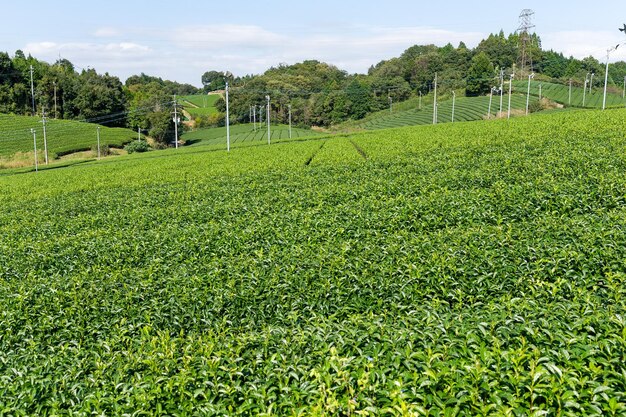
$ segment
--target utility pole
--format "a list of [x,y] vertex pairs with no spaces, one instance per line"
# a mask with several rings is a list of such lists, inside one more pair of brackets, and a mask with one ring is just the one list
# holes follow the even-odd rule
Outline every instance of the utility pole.
[[35,129],[31,129],[31,133],[33,134],[34,147],[34,151],[35,165],[36,172],[38,172],[38,159],[37,152],[36,135],[36,131]]
[[531,79],[533,79],[535,74],[533,73],[531,73],[528,77],[528,89],[527,93],[526,110],[526,115],[530,114],[529,113],[529,99],[530,95]]
[[257,129],[256,124],[256,105],[254,105],[252,106],[253,112],[253,123],[254,131],[256,132]]
[[582,107],[585,107],[586,96],[587,86],[589,81],[588,78],[589,74],[588,72],[585,79],[583,95],[583,100]]
[[45,108],[43,108],[42,111],[42,122],[43,126],[44,146],[44,152],[45,164],[48,165],[49,163],[48,159],[47,140],[47,136],[46,129],[47,119],[45,113]]
[[54,90],[54,107],[55,119],[58,119],[57,110],[57,90],[56,81],[53,82]]
[[35,104],[34,87],[34,76],[33,74],[34,70],[32,65],[30,65],[30,75],[31,87],[32,107],[32,112],[33,116],[36,116]]
[[292,139],[292,114],[291,110],[292,108],[291,104],[288,104],[289,120],[289,139]]
[[610,53],[616,50],[617,50],[620,45],[621,44],[619,44],[612,48],[607,50],[607,57],[605,75],[604,89],[603,102],[603,110],[607,109],[606,108],[606,104],[607,90],[608,79],[609,63]]
[[569,82],[569,92],[568,105],[571,105],[572,89],[572,79],[570,79]]
[[593,83],[593,78],[595,75],[595,73],[592,73],[591,76],[591,80],[589,84],[589,93],[591,96]]
[[492,100],[494,91],[496,88],[497,87],[493,86],[490,91],[490,97],[489,102],[487,119],[489,120],[491,117]]
[[229,84],[227,81],[225,85],[226,103],[226,120],[227,142],[227,152],[230,152],[230,130],[229,109]]
[[178,149],[179,144],[178,129],[178,125],[180,121],[177,110],[177,99],[175,94],[174,97],[174,110],[173,119],[175,130],[175,148]]
[[434,82],[434,96],[433,115],[433,124],[437,124],[437,89],[438,75],[436,72]]
[[501,80],[500,87],[500,91],[499,89],[500,95],[500,102],[499,117],[502,117],[503,102],[503,98],[504,70],[501,70],[500,77],[500,82]]
[[508,103],[508,112],[507,119],[510,119],[511,115],[511,103],[512,87],[512,83],[515,74],[510,74],[509,90]]
[[452,105],[452,109],[451,122],[454,123],[455,107],[456,94],[454,90],[452,92],[453,98]]
[[100,160],[101,156],[100,139],[100,126],[98,126],[97,129],[97,159]]
[[268,145],[271,144],[271,136],[270,117],[270,96],[268,95],[266,96],[267,104],[266,109],[267,113],[266,118],[267,127],[268,141]]

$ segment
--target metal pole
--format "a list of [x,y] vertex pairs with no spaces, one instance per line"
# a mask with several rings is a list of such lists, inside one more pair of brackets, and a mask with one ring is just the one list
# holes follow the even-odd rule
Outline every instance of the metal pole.
[[452,91],[453,99],[452,105],[452,109],[451,122],[454,123],[455,108],[455,104],[456,96],[455,91]]
[[34,147],[34,151],[35,165],[36,172],[38,172],[38,159],[37,152],[36,137],[36,133],[35,129],[31,129],[31,133],[33,134]]
[[610,53],[616,50],[619,46],[619,44],[613,48],[607,50],[607,58],[605,74],[604,90],[603,103],[603,110],[607,109],[606,108],[606,103],[607,89],[608,79],[609,63]]
[[267,112],[266,119],[268,138],[268,145],[271,144],[271,136],[270,117],[270,96],[268,95],[266,96],[267,104]]
[[252,106],[253,110],[253,121],[254,131],[256,132],[257,129],[256,124],[256,105],[254,105]]
[[509,87],[508,106],[508,113],[507,118],[510,119],[511,113],[511,101],[512,87],[512,83],[514,76],[514,74],[511,74],[510,77]]
[[142,128],[138,127],[138,141],[141,141],[141,129]]
[[292,139],[292,117],[291,108],[292,108],[291,104],[288,105],[289,117],[289,138]]
[[53,82],[54,90],[54,107],[55,119],[59,118],[58,117],[57,112],[57,89],[56,82]]
[[583,100],[582,107],[585,107],[586,95],[587,88],[588,82],[589,81],[586,77],[584,85],[583,97]]
[[98,126],[97,129],[97,158],[99,161],[101,157],[100,138],[100,126]]
[[436,72],[435,76],[434,85],[434,96],[433,115],[433,124],[437,124],[437,87],[438,75]]
[[176,95],[174,95],[174,119],[173,119],[175,127],[175,148],[178,149],[178,142],[179,144],[178,135],[178,125],[179,121],[177,111],[177,102]]
[[44,144],[44,152],[45,164],[47,165],[49,164],[48,155],[47,144],[47,140],[46,125],[47,119],[45,115],[45,109],[42,109],[42,122],[43,126]]
[[500,79],[501,83],[500,88],[500,100],[499,117],[502,117],[503,102],[503,98],[504,74],[504,70],[501,70],[501,74]]
[[226,82],[225,90],[226,94],[226,120],[227,140],[227,150],[229,153],[230,149],[230,130],[229,109],[229,84],[230,83]]
[[393,101],[391,95],[390,97],[390,93],[388,93],[388,99],[390,107],[390,111],[392,114],[393,110]]
[[490,92],[490,96],[488,109],[488,113],[487,117],[488,121],[491,117],[491,113],[492,103],[493,94],[495,87],[492,87]]
[[570,79],[569,84],[569,92],[568,105],[571,105],[572,89],[572,79]]
[[33,116],[36,116],[35,104],[34,87],[34,77],[33,72],[34,70],[32,65],[30,65],[31,92],[32,102],[32,111]]
[[[420,90],[419,92],[419,110],[423,109],[422,108],[422,94]],[[626,76],[625,78],[625,87],[626,85]]]
[[592,73],[591,76],[591,80],[589,84],[589,94],[593,93],[592,92],[593,80],[594,75],[595,77],[595,73]]
[[527,94],[526,111],[526,115],[530,114],[529,113],[529,100],[530,94],[531,80],[534,76],[534,73],[531,73],[528,77],[528,87]]

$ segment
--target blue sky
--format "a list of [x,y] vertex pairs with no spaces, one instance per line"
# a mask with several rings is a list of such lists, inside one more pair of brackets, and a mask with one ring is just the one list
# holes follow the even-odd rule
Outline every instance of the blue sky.
[[[0,32],[0,50],[13,54],[17,48],[52,63],[60,56],[70,60],[79,68],[91,67],[124,78],[141,72],[199,86],[201,74],[208,69],[227,70],[239,75],[261,72],[280,63],[290,64],[307,59],[316,59],[331,63],[350,72],[366,72],[369,66],[398,55],[414,44],[434,43],[440,45],[462,41],[473,47],[490,33],[502,29],[507,33],[516,31],[521,8],[530,8],[536,12],[534,23],[546,49],[553,49],[580,58],[591,55],[603,61],[607,47],[626,40],[617,28],[626,22],[626,1],[611,0],[599,2],[567,1],[534,1],[508,6],[498,3],[455,1],[337,1],[321,0],[302,2],[272,0],[264,1],[154,1],[111,0],[103,2],[68,0],[56,2],[34,0],[26,7],[14,2],[2,5]],[[613,55],[612,60],[626,60],[626,44]]]

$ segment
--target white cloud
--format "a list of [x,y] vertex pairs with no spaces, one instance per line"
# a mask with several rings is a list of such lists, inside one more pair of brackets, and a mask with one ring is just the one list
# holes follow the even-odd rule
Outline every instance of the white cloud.
[[626,60],[626,38],[615,31],[563,31],[550,33],[541,36],[542,40],[542,46],[544,50],[554,49],[556,51],[561,52],[567,57],[572,56],[578,59],[592,56],[605,63],[607,49],[613,47],[619,43],[625,43],[616,51],[611,55],[611,61]]
[[[180,27],[169,30],[150,28],[100,28],[94,33],[100,38],[124,36],[126,42],[101,42],[97,39],[91,42],[58,43],[49,41],[28,44],[22,49],[41,59],[55,61],[60,55],[70,60],[78,67],[90,67],[119,76],[123,80],[129,76],[141,72],[173,80],[199,85],[201,74],[210,69],[230,71],[238,75],[263,72],[270,67],[283,63],[291,64],[308,59],[315,59],[333,64],[351,73],[363,72],[381,60],[398,56],[407,48],[416,44],[457,45],[462,41],[472,48],[489,34],[479,32],[444,30],[428,27],[397,27],[343,26],[339,28],[325,27],[272,31],[259,26],[218,24],[203,26]],[[544,49],[553,49],[580,58],[592,55],[603,61],[608,47],[626,39],[618,33],[608,32],[555,32],[542,35]],[[626,59],[626,44],[612,55],[612,60]]]

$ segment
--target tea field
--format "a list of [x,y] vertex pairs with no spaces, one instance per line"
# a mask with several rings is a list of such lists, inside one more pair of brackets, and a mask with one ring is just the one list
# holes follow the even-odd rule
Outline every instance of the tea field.
[[[255,130],[253,124],[238,124],[230,127],[231,141],[231,146],[236,146],[260,143],[267,143],[267,129],[266,125],[258,123]],[[187,142],[188,146],[203,146],[212,145],[225,147],[227,139],[226,127],[214,128],[200,129],[184,133],[181,138]],[[289,139],[289,125],[270,125],[271,141],[285,140]],[[321,133],[310,129],[298,128],[292,127],[291,135],[293,139],[312,138],[312,137],[321,136]]]
[[[432,97],[424,97],[422,108],[416,106],[406,110],[406,103],[399,103],[394,111],[386,110],[369,115],[363,120],[347,122],[340,125],[338,129],[347,128],[354,128],[368,130],[377,130],[407,126],[428,125],[433,123],[433,108]],[[489,105],[490,96],[470,97],[457,97],[454,110],[454,122],[475,121],[498,117],[500,109],[500,97],[493,95],[491,109]],[[446,99],[438,103],[438,123],[452,123],[452,99]],[[525,114],[526,96],[519,94],[512,94],[511,99],[512,116]],[[508,96],[504,94],[503,101],[502,117],[507,117],[508,105]],[[409,100],[416,105],[416,99]]]
[[[571,95],[571,100],[569,85],[558,84],[540,81],[531,81],[530,94],[535,97],[541,96],[562,104],[577,107],[598,108],[602,108],[604,95],[603,87],[594,86],[591,90],[584,93],[583,87],[572,86]],[[608,91],[607,94],[607,107],[624,107],[626,104],[626,100],[622,97],[622,93],[618,94]],[[513,86],[519,90],[528,91],[528,81],[514,81]]]
[[[97,144],[97,125],[83,122],[48,119],[47,126],[47,143],[50,157],[58,156],[73,152],[89,150]],[[44,147],[43,126],[41,122],[41,118],[0,114],[0,157],[13,155],[19,152],[24,153],[33,152],[33,136],[31,132],[32,128],[36,129],[37,147],[39,152],[43,152]],[[137,138],[137,133],[128,129],[118,128],[110,128],[101,126],[101,144],[119,147]]]
[[206,95],[198,95],[184,96],[180,97],[180,101],[186,111],[193,117],[203,116],[207,115],[216,114],[219,112],[215,105],[215,104],[221,96],[217,94]]
[[189,416],[536,416],[625,415],[626,406],[626,109],[602,112],[578,111],[480,123],[461,123],[414,127],[234,149],[229,153],[196,147],[130,156],[55,170],[0,177],[0,416],[120,415]]

